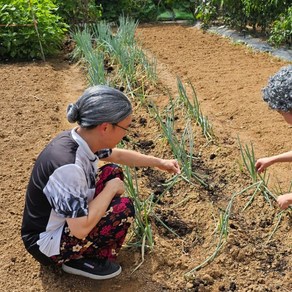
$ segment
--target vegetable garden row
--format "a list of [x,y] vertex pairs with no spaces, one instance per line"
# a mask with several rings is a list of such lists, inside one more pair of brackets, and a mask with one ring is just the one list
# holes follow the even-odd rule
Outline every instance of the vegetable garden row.
[[[127,188],[127,193],[133,198],[137,214],[132,235],[128,242],[129,246],[135,246],[141,248],[142,259],[140,265],[144,260],[145,252],[149,249],[155,248],[152,232],[152,226],[156,221],[176,237],[181,237],[162,220],[157,212],[157,205],[160,199],[168,192],[174,192],[179,183],[183,183],[208,190],[212,187],[207,175],[197,172],[195,162],[199,156],[196,140],[197,134],[205,138],[206,147],[210,144],[216,144],[216,134],[208,120],[202,113],[195,89],[191,83],[185,84],[178,78],[177,83],[178,96],[174,97],[170,95],[168,105],[164,108],[160,108],[147,97],[147,89],[152,86],[156,86],[157,78],[155,60],[149,61],[135,39],[135,33],[138,23],[126,17],[120,17],[118,26],[113,30],[107,22],[103,21],[96,24],[79,29],[72,34],[76,46],[72,54],[73,59],[84,67],[90,85],[99,84],[107,84],[125,91],[135,104],[145,109],[151,117],[155,119],[160,130],[159,139],[166,141],[171,155],[178,160],[182,168],[182,173],[163,182],[163,190],[158,198],[153,193],[147,197],[141,196],[138,183],[142,176],[135,170],[125,169]],[[257,174],[255,167],[255,156],[252,144],[248,145],[243,145],[238,137],[238,143],[241,155],[240,162],[242,173],[249,176],[246,187],[230,195],[230,199],[225,208],[220,211],[215,228],[214,239],[217,243],[213,251],[207,259],[195,266],[185,274],[185,278],[192,278],[193,273],[206,265],[214,259],[226,242],[229,231],[229,219],[237,199],[244,197],[246,201],[242,212],[251,207],[254,200],[259,196],[263,196],[264,200],[272,207],[275,196],[275,190],[271,191],[268,186],[269,178],[265,175]],[[271,240],[287,210],[279,212],[275,215],[275,224],[272,231],[267,239],[267,243]],[[119,146],[123,148],[125,143],[129,147],[135,145],[135,136],[130,136]],[[139,264],[135,269],[139,268]]]
[[219,24],[223,23],[241,30],[252,28],[254,32],[262,32],[274,46],[285,45],[291,46],[292,40],[292,15],[291,0],[252,1],[246,0],[237,1],[215,0],[191,0],[187,1],[167,0],[158,1],[150,0],[144,0],[134,1],[130,0],[116,1],[105,1],[85,0],[71,1],[49,0],[41,1],[35,0],[0,0],[0,56],[1,60],[12,59],[43,59],[57,53],[62,47],[64,42],[68,37],[68,32],[75,27],[104,20],[116,23],[121,14],[127,15],[142,22],[151,22],[159,20],[177,20],[184,19],[192,23],[199,19],[206,26],[215,23]]

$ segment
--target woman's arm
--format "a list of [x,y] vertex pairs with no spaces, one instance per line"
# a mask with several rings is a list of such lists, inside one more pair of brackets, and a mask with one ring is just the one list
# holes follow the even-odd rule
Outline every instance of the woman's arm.
[[71,233],[76,237],[80,239],[85,238],[94,227],[100,220],[104,215],[114,196],[123,194],[125,190],[124,182],[118,178],[115,178],[107,182],[103,190],[89,203],[88,208],[88,215],[76,218],[67,218],[66,220]]
[[162,170],[167,171],[171,173],[180,173],[180,168],[178,164],[177,160],[172,159],[170,160],[158,158],[150,155],[145,155],[135,151],[129,150],[124,149],[114,148],[111,155],[107,158],[101,160],[129,166],[135,167],[142,167],[140,166],[149,167],[156,167]]
[[292,162],[292,151],[290,151],[281,154],[269,157],[262,158],[257,160],[255,166],[257,170],[259,173],[263,172],[266,168],[275,163],[282,162]]

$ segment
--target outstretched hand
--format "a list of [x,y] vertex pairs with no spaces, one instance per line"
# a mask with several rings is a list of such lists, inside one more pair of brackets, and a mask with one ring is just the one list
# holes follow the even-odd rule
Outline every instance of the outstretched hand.
[[181,174],[180,167],[177,160],[171,159],[173,160],[162,159],[162,161],[161,165],[158,166],[159,169],[166,171],[170,173]]
[[281,195],[277,197],[277,202],[280,208],[283,210],[287,209],[292,203],[292,193],[288,193],[288,194]]
[[264,158],[258,159],[255,164],[255,167],[258,173],[262,173],[263,171],[273,163],[271,158],[270,157],[266,157]]

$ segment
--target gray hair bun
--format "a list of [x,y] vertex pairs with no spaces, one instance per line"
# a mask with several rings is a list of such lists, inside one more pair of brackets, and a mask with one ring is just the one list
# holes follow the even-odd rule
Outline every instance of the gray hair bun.
[[289,66],[282,67],[275,75],[270,78],[267,86],[263,90],[263,100],[268,103],[269,107],[276,110],[287,112],[292,110],[292,65],[287,65]]
[[79,119],[79,109],[77,105],[73,103],[72,103],[68,105],[67,110],[67,118],[70,123],[74,123],[78,121]]
[[67,112],[67,118],[70,123],[74,123],[77,122],[81,127],[85,128],[89,128],[94,127],[101,124],[105,122],[113,124],[117,123],[124,119],[132,113],[132,108],[131,104],[129,100],[125,94],[118,90],[105,85],[98,85],[87,88],[84,92],[83,95],[79,97],[77,101],[68,105]]

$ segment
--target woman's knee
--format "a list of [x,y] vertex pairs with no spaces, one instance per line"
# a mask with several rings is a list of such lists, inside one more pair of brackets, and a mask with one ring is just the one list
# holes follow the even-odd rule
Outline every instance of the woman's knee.
[[106,183],[112,179],[116,178],[120,178],[123,182],[124,178],[124,176],[123,171],[121,167],[115,164],[106,164],[99,169],[98,178],[98,179],[95,186],[95,196],[96,196],[102,191],[105,186]]
[[110,208],[112,208],[112,213],[120,216],[126,218],[135,216],[135,209],[134,204],[131,198],[127,197],[115,197],[112,201]]
[[99,176],[101,177],[101,176],[105,178],[103,179],[109,180],[118,177],[122,180],[124,180],[124,176],[122,168],[118,165],[117,164],[109,163],[110,164],[106,164],[100,168],[100,172]]
[[128,217],[134,217],[135,215],[135,209],[134,204],[132,199],[128,197],[124,197],[123,199],[125,199],[127,205],[130,212],[131,216]]

